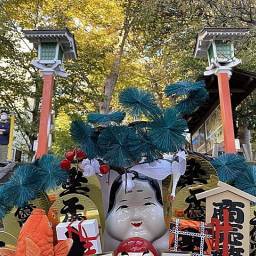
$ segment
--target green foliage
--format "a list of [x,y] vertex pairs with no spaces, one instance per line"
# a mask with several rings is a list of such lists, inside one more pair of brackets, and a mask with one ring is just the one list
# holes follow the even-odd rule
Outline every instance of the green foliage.
[[156,146],[159,151],[166,152],[172,152],[176,151],[184,146],[185,140],[184,133],[187,127],[185,120],[181,118],[175,110],[171,108],[165,110],[162,116],[154,119],[150,125],[149,137],[154,145]]
[[206,89],[204,88],[203,88],[190,92],[186,98],[186,99],[180,101],[175,107],[176,111],[184,115],[186,114],[190,114],[192,113],[201,105],[208,99],[208,93]]
[[22,165],[17,168],[12,176],[8,182],[4,184],[3,192],[5,196],[5,201],[8,202],[12,202],[13,207],[14,206],[21,207],[25,204],[30,200],[34,199],[37,195],[41,188],[42,180],[42,174],[39,169],[32,165],[26,164],[28,165]]
[[[69,115],[63,111],[60,111],[55,121],[55,127],[54,132],[55,130],[54,137],[54,142],[52,148],[53,153],[61,157],[64,156],[65,152],[75,147],[75,144],[69,132],[72,120],[70,115]],[[79,116],[72,116],[72,118],[79,118]]]
[[174,84],[169,85],[165,88],[165,92],[166,96],[181,95],[187,95],[188,93],[196,91],[205,87],[205,85],[204,81],[190,82],[185,81],[181,81]]
[[243,157],[237,154],[223,154],[211,162],[214,167],[216,168],[218,176],[221,181],[228,182],[232,182],[242,173],[247,170],[247,166]]
[[67,181],[68,177],[68,173],[60,168],[60,160],[53,155],[44,155],[37,161],[36,161],[34,165],[40,169],[41,175],[40,179],[41,187],[40,189],[43,191],[47,191],[55,189],[63,183]]
[[98,145],[100,145],[101,150],[102,154],[104,160],[108,161],[110,165],[120,167],[124,167],[129,166],[133,163],[141,159],[141,153],[139,150],[140,141],[134,129],[129,127],[123,126],[110,126],[105,129],[102,132],[99,136]]
[[[113,84],[111,108],[115,109],[117,105],[119,92],[132,84],[145,89],[153,93],[160,107],[168,105],[168,100],[164,98],[164,88],[166,84],[171,84],[183,80],[193,80],[205,70],[206,62],[194,58],[193,53],[196,33],[203,27],[207,25],[251,26],[253,33],[250,39],[238,46],[238,56],[243,59],[243,68],[254,71],[256,66],[254,29],[255,25],[255,8],[248,2],[231,1],[227,3],[219,0],[209,1],[202,0],[193,2],[186,0],[159,0],[141,1],[129,0],[125,1],[113,0],[106,1],[98,0],[79,1],[57,0],[40,1],[36,0],[27,1],[5,0],[0,3],[0,56],[1,60],[0,79],[0,104],[16,114],[16,128],[23,140],[24,147],[32,154],[32,145],[38,134],[39,112],[40,101],[42,90],[42,81],[38,71],[31,66],[31,61],[36,55],[20,33],[21,29],[35,29],[41,27],[61,28],[67,27],[75,34],[79,58],[74,62],[65,62],[65,68],[69,75],[68,79],[56,78],[54,101],[54,108],[57,118],[56,123],[57,127],[62,121],[60,117],[62,111],[71,116],[76,112],[83,115],[100,110],[101,104],[106,97],[104,89],[107,79],[111,74]],[[73,145],[70,137],[65,135],[64,129],[56,129],[53,150],[60,154]],[[118,68],[114,70],[116,62],[121,64]],[[251,118],[247,115],[245,122],[250,122]],[[68,130],[70,126],[67,122],[65,129]],[[254,110],[248,105],[248,112]]]
[[235,179],[234,186],[243,191],[253,195],[256,196],[256,166],[249,166],[240,173],[242,174],[239,174],[239,178]]
[[112,113],[107,114],[93,113],[89,113],[87,116],[87,120],[89,123],[98,124],[104,124],[112,122],[118,123],[122,122],[125,117],[126,114],[123,112],[114,112]]
[[43,193],[51,189],[55,189],[63,183],[67,181],[68,176],[67,172],[60,168],[60,162],[55,156],[51,155],[44,155],[43,157],[33,163],[27,164],[21,164],[15,169],[14,173],[9,180],[0,187],[0,199],[1,203],[0,208],[0,219],[9,211],[15,206],[17,207],[21,207],[28,203],[28,201],[32,200],[37,198],[40,193]]
[[81,147],[81,149],[85,151],[89,159],[95,158],[98,154],[99,148],[98,150],[97,141],[98,134],[97,132],[93,127],[86,123],[85,124],[82,120],[72,121],[70,132],[72,137]]
[[134,88],[128,88],[124,90],[120,93],[119,100],[119,101],[123,107],[127,110],[130,115],[135,117],[139,117],[143,115],[148,116],[156,116],[160,114],[161,112],[155,101],[155,99],[152,93],[137,89],[138,88],[132,87]]

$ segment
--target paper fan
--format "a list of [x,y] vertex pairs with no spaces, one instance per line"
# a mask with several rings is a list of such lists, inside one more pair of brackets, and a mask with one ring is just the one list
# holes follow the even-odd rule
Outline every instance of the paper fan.
[[224,182],[230,182],[234,180],[241,172],[246,170],[247,166],[243,157],[236,154],[224,154],[210,162],[212,163],[212,164],[216,169],[219,179]]

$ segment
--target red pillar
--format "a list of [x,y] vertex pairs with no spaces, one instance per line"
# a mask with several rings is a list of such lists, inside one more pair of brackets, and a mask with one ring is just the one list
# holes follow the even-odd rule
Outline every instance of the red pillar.
[[40,116],[39,132],[38,139],[38,143],[36,155],[36,158],[40,158],[42,155],[47,154],[48,150],[48,142],[49,130],[48,126],[49,118],[51,114],[52,102],[53,91],[54,81],[54,74],[52,73],[46,73],[48,74],[43,74],[43,87],[42,100]]
[[218,80],[219,96],[220,102],[221,116],[223,125],[224,137],[224,149],[225,153],[234,153],[236,152],[235,143],[234,130],[233,119],[232,110],[231,99],[229,83],[229,79],[230,71],[228,70],[222,70],[217,73]]

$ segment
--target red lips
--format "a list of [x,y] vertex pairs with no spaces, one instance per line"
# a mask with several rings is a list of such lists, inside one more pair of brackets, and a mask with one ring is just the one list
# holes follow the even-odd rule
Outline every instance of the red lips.
[[131,224],[135,227],[140,227],[142,224],[142,222],[132,222]]

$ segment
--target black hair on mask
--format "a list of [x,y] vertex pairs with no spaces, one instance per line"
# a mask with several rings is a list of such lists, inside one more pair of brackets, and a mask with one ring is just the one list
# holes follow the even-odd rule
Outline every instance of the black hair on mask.
[[[163,205],[162,198],[161,190],[159,185],[158,181],[149,177],[143,175],[136,172],[132,172],[135,176],[132,178],[134,179],[148,182],[152,189],[154,190],[155,194],[157,200],[160,205]],[[122,183],[122,177],[120,174],[114,181],[111,187],[109,200],[108,215],[112,209],[115,203],[117,193],[121,187]]]

